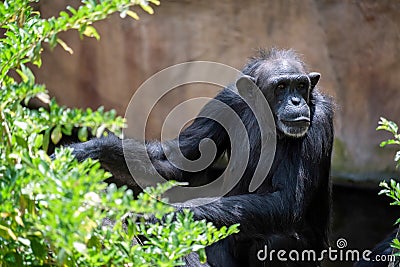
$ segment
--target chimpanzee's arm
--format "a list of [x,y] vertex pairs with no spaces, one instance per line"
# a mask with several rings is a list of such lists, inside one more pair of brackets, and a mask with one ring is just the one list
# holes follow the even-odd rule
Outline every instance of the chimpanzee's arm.
[[[108,181],[121,185],[135,186],[135,183],[131,176],[127,163],[127,161],[131,170],[136,170],[140,173],[149,176],[155,175],[159,173],[166,179],[171,179],[181,181],[189,181],[193,177],[206,181],[210,177],[204,177],[182,170],[169,162],[166,153],[168,153],[169,158],[177,158],[172,154],[174,150],[170,148],[179,146],[181,153],[189,160],[196,160],[200,155],[199,146],[202,139],[212,139],[217,148],[215,159],[221,156],[224,151],[228,149],[230,145],[228,135],[226,131],[214,118],[221,121],[230,121],[226,118],[232,110],[239,110],[243,104],[236,94],[229,89],[224,89],[220,94],[216,96],[215,100],[207,104],[202,110],[199,115],[190,126],[180,133],[179,137],[173,140],[162,143],[157,141],[144,143],[131,139],[122,140],[112,134],[106,137],[93,139],[87,142],[74,144],[71,146],[77,159],[81,161],[87,158],[98,159],[104,168],[111,172],[115,176]],[[151,162],[153,167],[144,164],[148,158]],[[220,103],[224,103],[225,107],[221,107]],[[231,109],[226,112],[228,106]]]
[[[80,161],[90,158],[99,160],[103,168],[109,171],[114,175],[110,178],[105,182],[114,183],[118,186],[122,186],[125,185],[136,192],[137,186],[130,174],[128,167],[124,158],[122,140],[113,134],[109,134],[107,137],[95,138],[83,143],[76,143],[69,146],[74,149],[73,153],[76,158]],[[139,159],[144,153],[143,145],[137,144],[137,155]]]
[[278,191],[268,194],[246,194],[220,198],[213,202],[203,206],[191,207],[191,209],[194,213],[197,220],[205,219],[211,222],[218,227],[225,226],[229,226],[233,224],[239,223],[241,232],[248,234],[255,233],[260,233],[261,229],[265,229],[269,231],[280,230],[285,229],[294,220],[290,217],[293,213],[293,195],[285,191]]

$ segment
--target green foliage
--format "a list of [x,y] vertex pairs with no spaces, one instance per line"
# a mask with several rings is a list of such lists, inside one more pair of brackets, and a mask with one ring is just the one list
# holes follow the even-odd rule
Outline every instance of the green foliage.
[[[130,190],[108,186],[102,181],[111,175],[101,169],[98,162],[90,159],[80,163],[75,160],[69,148],[56,149],[54,161],[50,159],[46,152],[50,142],[57,144],[63,135],[70,135],[73,128],[79,127],[78,138],[84,142],[88,136],[88,129],[98,137],[108,129],[120,135],[125,120],[116,116],[116,111],[70,109],[59,106],[54,99],[48,102],[48,109],[31,110],[25,106],[32,97],[48,99],[45,86],[36,84],[35,77],[30,69],[32,63],[40,67],[43,44],[48,43],[52,48],[58,44],[72,54],[72,50],[58,37],[58,33],[69,30],[77,30],[82,36],[100,38],[92,24],[116,12],[120,13],[121,17],[129,16],[138,20],[137,14],[129,9],[136,4],[152,15],[153,9],[149,4],[160,4],[155,0],[141,1],[115,0],[105,1],[83,0],[78,9],[68,7],[56,17],[44,19],[31,6],[34,0],[9,0],[0,3],[0,26],[4,32],[0,39],[0,249],[0,266],[174,266],[182,264],[181,257],[196,250],[203,261],[205,256],[204,247],[238,231],[236,226],[219,229],[204,221],[194,221],[191,213],[186,211],[175,216],[172,207],[156,200],[175,183],[171,182],[148,190],[155,198],[144,192],[135,199]],[[162,223],[148,224],[145,219],[153,215],[159,219],[164,218]],[[142,245],[133,242],[138,235],[146,237]]]
[[65,11],[61,11],[58,17],[52,17],[48,19],[41,19],[39,12],[32,10],[30,3],[35,2],[39,0],[11,0],[3,2],[0,6],[1,27],[6,29],[5,37],[1,43],[0,48],[2,52],[0,58],[2,65],[0,69],[0,79],[3,79],[7,74],[9,69],[17,67],[21,64],[32,62],[40,67],[41,63],[40,55],[43,43],[48,43],[50,47],[54,47],[58,44],[62,46],[66,51],[72,53],[72,51],[65,42],[56,35],[61,32],[73,29],[78,30],[81,36],[100,38],[95,28],[91,25],[95,22],[104,19],[115,12],[119,12],[122,18],[128,15],[134,18],[138,18],[137,14],[129,9],[132,5],[139,5],[150,14],[155,13],[148,2],[158,5],[160,1],[154,0],[129,0],[107,1],[82,0],[82,4],[78,9],[68,6]]
[[[379,125],[376,130],[382,130],[390,132],[393,136],[393,138],[385,141],[381,142],[380,146],[383,147],[387,145],[400,145],[400,135],[398,132],[398,128],[397,124],[384,118],[379,121]],[[400,184],[392,179],[389,183],[385,181],[381,182],[380,185],[383,189],[381,190],[379,194],[384,194],[392,199],[391,205],[400,205]],[[394,159],[397,168],[400,168],[400,150],[396,152]],[[395,248],[400,249],[400,242],[397,238],[393,241],[392,246]],[[400,217],[396,222],[396,224],[400,224]]]

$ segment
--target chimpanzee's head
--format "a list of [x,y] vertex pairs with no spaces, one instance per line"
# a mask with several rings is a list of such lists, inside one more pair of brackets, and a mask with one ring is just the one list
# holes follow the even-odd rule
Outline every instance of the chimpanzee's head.
[[282,133],[286,136],[297,138],[305,135],[310,126],[311,120],[311,115],[310,108],[312,104],[311,100],[313,91],[320,78],[320,74],[316,72],[307,73],[303,63],[293,50],[279,50],[273,49],[268,52],[261,51],[259,56],[252,58],[243,70],[244,74],[251,76],[258,87],[262,92],[266,98],[274,115],[275,120],[278,131]]

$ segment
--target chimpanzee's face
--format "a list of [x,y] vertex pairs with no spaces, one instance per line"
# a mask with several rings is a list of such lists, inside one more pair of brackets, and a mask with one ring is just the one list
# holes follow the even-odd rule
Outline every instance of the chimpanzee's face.
[[256,79],[256,83],[266,97],[274,114],[276,125],[278,130],[287,136],[296,138],[304,136],[307,132],[310,126],[311,121],[310,108],[310,96],[320,77],[319,73],[314,72],[306,74],[302,65],[296,61],[281,60],[270,62],[261,66]]

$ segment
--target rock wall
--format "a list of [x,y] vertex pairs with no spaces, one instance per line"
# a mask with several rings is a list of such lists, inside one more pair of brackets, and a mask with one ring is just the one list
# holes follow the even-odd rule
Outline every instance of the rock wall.
[[[51,95],[64,105],[95,108],[102,105],[108,109],[113,108],[123,115],[133,93],[144,81],[160,70],[177,63],[196,60],[208,60],[223,63],[240,69],[253,53],[255,48],[264,47],[293,48],[303,55],[310,69],[322,73],[320,88],[335,98],[337,104],[336,119],[336,133],[333,169],[334,176],[343,180],[379,181],[393,170],[393,149],[379,149],[379,142],[389,136],[375,131],[380,115],[400,123],[400,1],[385,0],[381,1],[364,0],[360,1],[307,0],[301,1],[290,0],[276,1],[251,0],[247,1],[232,0],[172,1],[162,1],[161,6],[155,8],[155,16],[139,12],[140,20],[122,19],[117,15],[95,25],[101,36],[101,41],[86,38],[81,40],[76,32],[62,34],[61,38],[73,48],[74,54],[70,55],[58,47],[53,51],[45,50],[42,69],[37,69],[38,81],[46,84]],[[148,125],[148,138],[158,138],[165,117],[176,104],[197,95],[213,96],[216,92],[215,87],[177,89],[169,94],[156,106]],[[72,1],[48,1],[43,2],[38,8],[46,17],[55,14]],[[199,107],[192,106],[188,112],[197,112]]]

